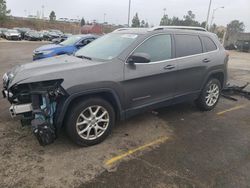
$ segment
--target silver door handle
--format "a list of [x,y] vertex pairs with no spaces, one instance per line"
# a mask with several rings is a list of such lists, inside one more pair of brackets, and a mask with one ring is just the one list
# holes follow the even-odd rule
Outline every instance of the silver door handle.
[[170,70],[175,68],[175,66],[173,65],[168,65],[163,68],[166,70]]

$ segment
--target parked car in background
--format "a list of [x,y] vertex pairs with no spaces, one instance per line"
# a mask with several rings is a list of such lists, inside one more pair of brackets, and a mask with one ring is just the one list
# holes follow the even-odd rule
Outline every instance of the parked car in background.
[[21,39],[24,39],[25,38],[25,34],[32,29],[28,28],[16,28],[16,29],[21,35]]
[[5,39],[10,40],[21,40],[21,35],[17,30],[13,29],[8,29],[8,30],[3,32],[3,35]]
[[43,38],[44,40],[51,41],[56,38],[59,38],[64,35],[63,34],[61,31],[57,30],[50,30],[45,32],[44,31]]
[[68,22],[69,19],[67,18],[60,18],[56,21],[64,22]]
[[26,32],[24,38],[25,40],[34,41],[41,41],[42,40],[42,36],[39,32],[34,30],[29,30],[31,31]]
[[4,32],[5,32],[9,29],[5,28],[0,28],[0,37],[3,38],[4,38]]
[[68,38],[72,36],[72,34],[62,34],[64,35],[58,38],[52,39],[52,43],[56,44],[60,43],[64,41]]
[[45,35],[49,32],[46,30],[43,30],[39,31],[39,32],[43,40],[45,40]]
[[51,44],[45,45],[34,50],[33,55],[33,60],[36,60],[65,54],[71,55],[72,54],[84,46],[88,44],[97,38],[97,37],[98,36],[89,34],[87,35],[74,35],[70,37],[66,40],[58,44]]
[[[10,110],[12,117],[19,114],[29,116],[32,121],[31,125],[34,133],[41,145],[50,144],[55,140],[58,132],[63,125],[72,140],[82,146],[88,146],[100,143],[109,135],[117,120],[123,120],[142,112],[187,101],[194,101],[202,111],[212,110],[218,103],[221,92],[227,81],[228,54],[223,47],[215,34],[208,32],[203,28],[197,27],[168,27],[161,26],[153,28],[128,28],[119,29],[98,39],[77,51],[74,56],[62,56],[39,61],[18,66],[4,75],[4,89],[3,93],[8,99],[11,104]],[[71,39],[65,41],[69,43]]]

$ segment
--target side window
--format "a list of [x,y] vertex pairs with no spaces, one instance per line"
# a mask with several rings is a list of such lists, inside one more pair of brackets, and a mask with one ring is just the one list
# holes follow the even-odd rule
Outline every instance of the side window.
[[199,37],[194,35],[186,35],[182,34],[184,35],[175,35],[176,51],[176,57],[181,57],[198,54],[202,53],[202,45]]
[[213,51],[217,49],[217,47],[213,41],[208,37],[201,37],[203,42],[205,52]]
[[89,38],[82,41],[83,46],[84,45],[86,45],[90,43],[94,40],[93,38]]
[[171,58],[172,57],[171,40],[171,36],[169,35],[165,35],[161,34],[161,35],[154,36],[148,39],[135,50],[134,53],[145,53],[149,55],[151,59],[151,62],[166,60]]

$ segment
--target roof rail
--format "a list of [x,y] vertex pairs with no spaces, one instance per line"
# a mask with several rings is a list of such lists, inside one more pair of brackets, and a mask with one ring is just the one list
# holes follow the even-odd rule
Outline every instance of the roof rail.
[[114,32],[123,31],[124,30],[128,30],[132,28],[119,28],[113,31]]
[[148,31],[164,30],[165,29],[177,29],[190,30],[203,31],[207,32],[208,31],[204,28],[200,27],[184,26],[157,26],[152,28],[151,27]]
[[114,32],[124,31],[128,30],[133,31],[133,30],[138,31],[138,30],[147,31],[148,28],[141,28],[135,27],[132,27],[128,28],[119,28],[113,31]]

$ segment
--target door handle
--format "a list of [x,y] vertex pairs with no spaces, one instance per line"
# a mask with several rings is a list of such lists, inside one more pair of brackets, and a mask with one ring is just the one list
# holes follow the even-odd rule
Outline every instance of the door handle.
[[173,65],[168,65],[163,68],[166,70],[170,70],[175,68],[175,66]]
[[210,62],[210,59],[206,58],[202,60],[204,61],[202,62],[206,63]]

